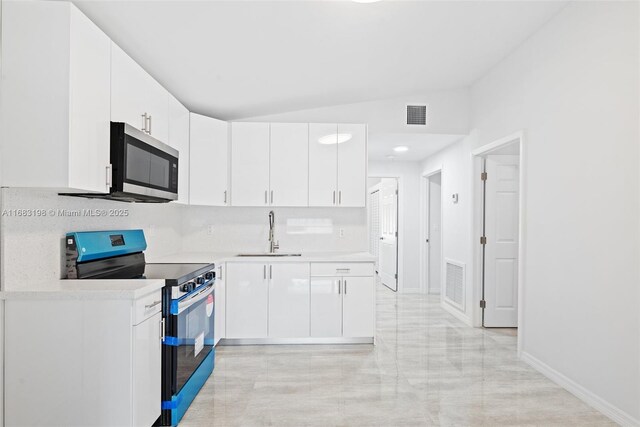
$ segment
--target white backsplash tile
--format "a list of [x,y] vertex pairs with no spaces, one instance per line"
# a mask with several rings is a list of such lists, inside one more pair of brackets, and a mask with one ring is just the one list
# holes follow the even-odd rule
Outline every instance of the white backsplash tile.
[[[44,210],[44,216],[29,216],[3,215],[0,219],[1,228],[2,290],[28,290],[30,285],[60,279],[63,273],[64,237],[67,232],[140,228],[144,229],[148,244],[147,254],[156,257],[182,251],[226,252],[257,251],[268,251],[268,211],[274,210],[276,217],[275,234],[282,251],[309,252],[342,251],[366,251],[368,246],[365,208],[254,208],[185,206],[174,204],[135,204],[64,196],[60,196],[49,190],[2,188],[2,212]],[[82,209],[94,211],[99,210],[122,209],[129,211],[127,216],[82,216]]]

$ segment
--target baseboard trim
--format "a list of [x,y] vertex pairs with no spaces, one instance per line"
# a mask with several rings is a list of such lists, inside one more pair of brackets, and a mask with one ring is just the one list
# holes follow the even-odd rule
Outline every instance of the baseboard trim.
[[375,344],[374,337],[350,338],[339,337],[331,338],[307,337],[305,338],[226,338],[222,338],[219,343],[221,345],[300,345],[315,345],[338,344]]
[[634,418],[629,414],[613,405],[572,380],[535,357],[524,351],[521,351],[520,356],[521,360],[528,364],[551,380],[565,389],[615,422],[626,427],[640,427],[640,420]]
[[473,324],[471,319],[458,309],[450,304],[443,300],[442,302],[441,300],[441,307],[450,314],[452,315],[463,322],[467,325],[473,327]]

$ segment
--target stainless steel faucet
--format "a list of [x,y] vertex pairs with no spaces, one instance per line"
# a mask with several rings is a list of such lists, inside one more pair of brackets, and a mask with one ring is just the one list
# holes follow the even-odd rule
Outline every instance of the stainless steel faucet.
[[270,243],[270,246],[269,253],[275,253],[276,250],[279,249],[279,242],[276,241],[274,235],[274,230],[275,216],[274,211],[270,211],[269,214],[269,237],[268,239]]

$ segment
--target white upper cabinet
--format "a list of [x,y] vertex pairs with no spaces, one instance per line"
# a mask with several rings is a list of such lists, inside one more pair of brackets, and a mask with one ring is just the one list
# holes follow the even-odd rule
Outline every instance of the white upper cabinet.
[[170,146],[178,150],[179,154],[178,175],[178,198],[177,203],[185,204],[189,204],[189,155],[189,140],[190,136],[189,123],[189,111],[176,99],[170,95],[169,98],[169,136],[168,142]]
[[309,206],[318,206],[365,207],[367,150],[366,125],[358,124],[309,124]]
[[169,93],[141,67],[120,48],[112,42],[111,65],[111,120],[115,122],[125,122],[147,133],[158,140],[167,143],[169,135]]
[[191,113],[190,118],[190,205],[226,206],[229,202],[228,177],[228,138],[229,126],[227,122]]
[[338,154],[337,133],[337,124],[315,124],[311,123],[309,126],[309,206],[336,206],[337,198],[337,158]]
[[350,207],[365,207],[367,154],[366,143],[366,125],[360,124],[338,124],[338,136],[339,140],[337,161],[338,161],[337,189],[338,193],[337,202],[337,206]]
[[271,123],[270,152],[270,188],[269,201],[271,206],[308,206],[308,137],[309,125],[305,123]]
[[268,206],[270,197],[269,190],[269,162],[270,128],[269,123],[234,122],[231,127],[232,140],[231,155],[231,178],[232,200],[233,206]]
[[0,105],[0,138],[3,153],[1,166],[3,186],[56,188],[60,191],[104,193],[108,191],[110,115],[110,39],[73,5],[66,2],[3,2],[2,19],[2,81]]

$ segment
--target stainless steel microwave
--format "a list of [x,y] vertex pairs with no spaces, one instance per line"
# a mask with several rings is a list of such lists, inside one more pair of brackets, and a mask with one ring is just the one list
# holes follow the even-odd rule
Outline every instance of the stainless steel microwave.
[[112,167],[112,182],[110,197],[122,200],[145,202],[165,202],[178,199],[178,151],[143,132],[125,123],[111,122],[111,132],[110,155]]
[[179,155],[178,151],[128,124],[119,122],[111,122],[110,133],[110,153],[111,171],[110,192],[106,193],[62,194],[64,195],[115,200],[127,202],[135,202],[158,203],[169,202],[178,198],[178,163]]

